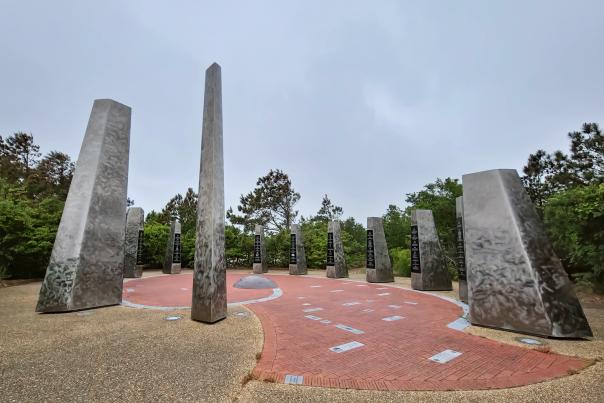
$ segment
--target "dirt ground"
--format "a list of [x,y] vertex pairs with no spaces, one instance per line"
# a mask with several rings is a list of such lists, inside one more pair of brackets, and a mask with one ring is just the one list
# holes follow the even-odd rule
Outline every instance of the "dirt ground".
[[[259,320],[244,307],[229,308],[229,318],[211,326],[189,321],[189,311],[162,312],[118,306],[64,314],[38,314],[34,312],[40,282],[23,282],[16,285],[5,282],[0,286],[0,402],[145,401],[271,402],[391,402],[424,401],[444,402],[459,401],[495,401],[604,402],[604,302],[600,296],[581,294],[580,298],[594,334],[593,340],[565,340],[541,339],[551,351],[594,360],[595,364],[578,373],[559,379],[522,387],[502,390],[451,392],[390,392],[347,390],[287,385],[250,380],[248,375],[254,367],[257,355],[262,351],[263,333]],[[521,345],[515,338],[518,334],[473,326],[466,330],[470,333],[516,345]],[[409,279],[397,278],[394,286],[410,287]],[[356,270],[351,273],[351,279],[364,280],[363,272]],[[182,315],[182,320],[166,321],[166,316]],[[324,271],[310,271],[309,275],[324,276]],[[442,294],[456,297],[456,290]],[[144,276],[157,275],[161,273],[150,271]],[[247,312],[248,316],[238,316],[235,312]],[[286,275],[287,271],[272,271]]]

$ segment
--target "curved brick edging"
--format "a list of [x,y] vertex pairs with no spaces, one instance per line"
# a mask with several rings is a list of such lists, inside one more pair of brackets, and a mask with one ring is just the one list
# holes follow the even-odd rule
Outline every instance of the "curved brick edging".
[[[448,327],[463,316],[463,305],[442,296],[393,286],[389,284],[373,284],[345,279],[330,279],[307,276],[269,275],[281,289],[247,290],[235,289],[231,286],[244,274],[227,273],[229,304],[260,302],[248,306],[260,319],[264,333],[264,345],[262,355],[253,372],[255,378],[285,383],[289,374],[288,382],[311,386],[376,390],[466,390],[507,388],[535,383],[563,376],[586,367],[589,363],[583,359],[547,353],[502,343],[472,335]],[[125,306],[130,302],[141,307],[147,305],[156,309],[190,309],[190,289],[184,290],[192,280],[191,275],[183,274],[132,280],[124,284]],[[427,358],[448,349],[461,352],[460,356],[444,364],[433,362]],[[352,341],[363,343],[363,347],[335,354],[329,348]],[[404,319],[386,322],[382,318],[401,315]],[[356,335],[349,330],[363,332]]]
[[[278,300],[248,307],[260,318],[265,334],[264,347],[262,356],[253,372],[254,378],[284,383],[287,375],[295,376],[299,384],[310,386],[382,390],[468,390],[506,388],[531,384],[567,375],[588,365],[586,360],[504,344],[448,328],[447,324],[461,316],[462,309],[450,302],[432,295],[379,284],[370,284],[341,280],[300,277],[275,276],[285,295]],[[446,349],[459,351],[462,355],[444,364],[432,362],[428,358]],[[328,348],[351,341],[363,342],[363,347],[341,353],[334,353]],[[355,334],[336,328],[335,324],[344,324],[365,333]],[[388,322],[380,320],[388,315],[406,316],[404,320]],[[309,314],[332,322],[326,323],[306,318]],[[302,310],[320,306],[323,310],[307,313]],[[342,305],[349,302],[361,302],[356,305]],[[418,305],[404,304],[411,301]]]
[[[128,307],[135,308],[167,311],[174,310],[186,310],[191,308],[192,274],[185,274],[148,277],[131,280],[124,283],[122,305]],[[228,301],[228,306],[246,305],[264,302],[279,298],[284,294],[280,288],[266,289],[241,289],[232,287],[235,282],[245,275],[241,274],[227,273]]]

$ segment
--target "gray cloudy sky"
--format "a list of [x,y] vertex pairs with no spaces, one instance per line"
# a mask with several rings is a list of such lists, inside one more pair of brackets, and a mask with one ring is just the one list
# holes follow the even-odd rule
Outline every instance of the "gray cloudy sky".
[[222,65],[226,206],[237,206],[239,195],[252,190],[256,179],[273,167],[287,171],[302,198],[298,206],[304,216],[317,212],[323,193],[364,224],[366,216],[382,215],[389,203],[404,205],[404,194],[415,191],[437,178],[496,168],[522,168],[529,154],[539,148],[568,150],[566,134],[588,120],[604,123],[604,1],[590,1],[236,1],[0,1],[0,136],[23,130],[32,133],[44,152],[56,149],[77,158],[93,99],[111,98],[133,107],[128,195],[147,211],[161,208],[170,197],[190,186],[197,190],[201,137],[204,69],[215,61]]

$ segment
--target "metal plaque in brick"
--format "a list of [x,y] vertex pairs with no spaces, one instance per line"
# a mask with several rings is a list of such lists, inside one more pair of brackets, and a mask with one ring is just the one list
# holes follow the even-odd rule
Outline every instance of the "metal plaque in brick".
[[139,230],[138,236],[137,247],[137,255],[136,264],[138,265],[142,265],[143,263],[143,258],[144,238],[144,230]]
[[253,263],[261,263],[261,239],[260,235],[255,235],[254,248],[254,254]]
[[374,245],[373,230],[367,230],[367,235],[366,258],[366,267],[370,269],[375,269],[375,254]]
[[297,260],[296,243],[296,234],[291,234],[290,251],[290,264],[297,264]]
[[418,226],[414,224],[411,228],[411,243],[410,247],[411,253],[411,272],[417,273],[421,273],[419,242]]
[[180,263],[181,261],[181,247],[180,234],[175,234],[174,237],[173,261],[173,263]]
[[457,221],[457,264],[459,280],[466,280],[466,273],[465,250],[464,242],[463,223],[463,218],[458,216]]
[[327,245],[327,266],[335,266],[334,247],[334,241],[333,232],[329,232],[328,234]]

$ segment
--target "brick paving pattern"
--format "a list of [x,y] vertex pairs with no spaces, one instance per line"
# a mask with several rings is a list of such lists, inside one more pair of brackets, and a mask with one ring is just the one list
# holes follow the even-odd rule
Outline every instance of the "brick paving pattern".
[[[453,303],[431,295],[377,284],[367,284],[345,280],[296,276],[268,275],[283,291],[283,297],[249,306],[261,320],[264,331],[264,345],[262,355],[253,372],[256,378],[284,383],[288,374],[298,384],[326,387],[383,390],[461,390],[505,388],[530,384],[567,375],[586,366],[586,360],[509,345],[448,328],[447,325],[462,316],[462,309]],[[139,279],[125,284],[125,289],[138,281],[145,290],[139,292],[139,288],[126,299],[139,303],[136,298],[146,292],[146,304],[166,306],[175,302],[173,294],[177,294],[181,304],[190,305],[190,292],[176,291],[192,281],[190,274]],[[250,293],[263,291],[264,295],[249,297],[231,286],[241,275],[228,273],[228,301],[266,297],[272,290],[243,290]],[[429,359],[446,350],[462,353],[444,364]],[[329,349],[350,342],[362,342],[362,346],[342,352],[334,352]]]

